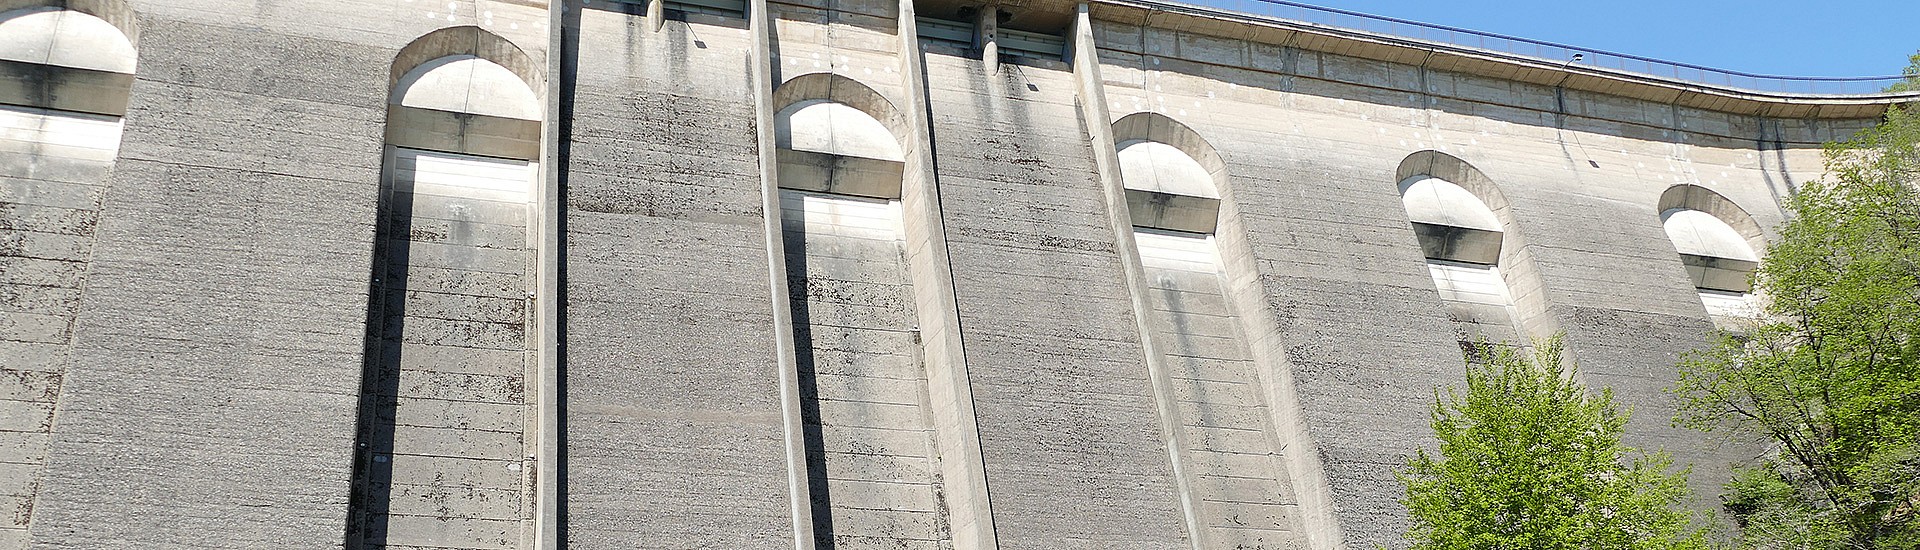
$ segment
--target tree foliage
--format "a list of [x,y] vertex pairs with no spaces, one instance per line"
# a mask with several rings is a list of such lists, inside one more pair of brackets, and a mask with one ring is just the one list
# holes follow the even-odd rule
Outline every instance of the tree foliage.
[[1763,463],[1739,469],[1722,499],[1742,527],[1749,547],[1808,549],[1920,549],[1920,358],[1920,214],[1920,105],[1892,109],[1884,123],[1826,148],[1827,177],[1804,187],[1786,203],[1791,215],[1754,276],[1755,288],[1768,300],[1767,318],[1742,337],[1729,336],[1684,360],[1676,392],[1682,399],[1679,423],[1704,430],[1756,434],[1774,449]]
[[1468,364],[1466,393],[1450,388],[1437,395],[1431,423],[1440,443],[1438,456],[1422,450],[1399,477],[1407,488],[1406,503],[1416,526],[1408,535],[1417,550],[1695,549],[1707,547],[1703,531],[1690,527],[1691,515],[1674,507],[1686,497],[1685,472],[1668,473],[1671,460],[1663,454],[1642,455],[1621,443],[1620,436],[1629,416],[1615,407],[1610,389],[1593,396],[1572,378],[1574,367],[1562,365],[1559,337],[1537,344],[1531,358],[1503,345],[1485,365]]
[[1911,64],[1902,72],[1907,78],[1903,81],[1895,84],[1889,87],[1888,92],[1901,92],[1920,91],[1920,51],[1909,58]]

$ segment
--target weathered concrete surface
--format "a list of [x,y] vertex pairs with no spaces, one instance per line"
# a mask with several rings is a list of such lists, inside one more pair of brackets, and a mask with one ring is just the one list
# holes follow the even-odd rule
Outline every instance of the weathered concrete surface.
[[694,22],[669,22],[658,32],[651,32],[639,12],[606,11],[599,3],[581,13],[576,84],[571,106],[566,229],[566,537],[575,548],[793,548],[769,291],[747,49],[751,45],[741,21],[694,17]]
[[[102,207],[85,288],[73,325],[73,343],[31,532],[33,548],[327,548],[342,544],[363,339],[388,66],[400,45],[449,21],[420,17],[431,8],[384,4],[237,5],[226,2],[129,2],[141,16],[139,79],[133,85],[124,138]],[[511,15],[517,8],[498,2],[461,2],[453,8],[461,21],[500,26],[509,37],[536,31]],[[479,16],[482,3],[497,13],[491,22]]]
[[876,200],[782,191],[782,209],[789,286],[794,317],[814,533],[818,547],[847,550],[891,548],[935,549],[948,539],[945,513],[940,503],[939,467],[929,420],[925,370],[914,318],[913,288],[907,277],[898,204]]
[[1179,505],[1120,264],[1093,170],[1093,156],[1075,106],[1072,77],[1063,64],[1003,65],[998,74],[986,74],[979,60],[930,53],[926,58],[935,141],[960,314],[967,335],[981,442],[1001,548],[1180,548],[1186,546]]
[[1151,311],[1141,313],[1151,319],[1156,337],[1166,344],[1165,357],[1176,407],[1177,428],[1183,432],[1187,460],[1184,468],[1207,547],[1254,550],[1308,548],[1294,484],[1284,465],[1288,449],[1279,443],[1278,433],[1244,327],[1230,303],[1218,249],[1210,235],[1140,232],[1136,238],[1148,280]]
[[[0,356],[16,381],[0,397],[0,494],[31,507],[30,539],[0,525],[0,548],[337,548],[345,534],[391,65],[402,46],[435,29],[473,23],[518,43],[541,66],[546,14],[538,1],[239,2],[136,0],[140,58],[117,160],[64,175],[60,151],[2,151],[8,240]],[[1461,380],[1459,338],[1395,187],[1401,160],[1428,150],[1454,155],[1481,171],[1508,199],[1502,264],[1519,336],[1563,331],[1591,386],[1610,386],[1636,413],[1628,439],[1694,464],[1703,507],[1730,463],[1751,455],[1669,427],[1665,388],[1677,353],[1701,344],[1712,322],[1659,220],[1659,199],[1675,184],[1715,190],[1769,228],[1780,221],[1779,199],[1821,173],[1817,144],[1874,122],[1858,101],[1781,100],[1776,111],[1608,96],[1589,74],[1558,91],[1529,68],[1489,77],[1483,62],[1428,66],[1333,52],[1342,45],[1216,21],[1175,31],[1158,21],[1095,21],[1110,115],[1153,112],[1185,124],[1219,149],[1224,175],[1219,227],[1231,229],[1226,289],[1270,410],[1233,421],[1272,424],[1290,478],[1217,488],[1275,496],[1291,484],[1306,534],[1343,537],[1348,547],[1397,546],[1406,523],[1392,471],[1427,440],[1431,390]],[[992,73],[971,49],[926,41],[924,57],[901,53],[892,1],[775,4],[775,82],[826,70],[868,85],[925,128],[902,152],[912,317],[846,312],[844,323],[918,323],[928,345],[927,422],[939,435],[941,475],[966,475],[968,496],[891,500],[868,502],[879,517],[953,511],[952,543],[965,548],[1179,548],[1190,547],[1125,273],[1065,64],[1007,57]],[[696,14],[654,25],[639,4],[596,2],[584,11],[566,79],[565,256],[564,308],[566,537],[575,548],[795,548],[794,517],[775,352],[775,305],[760,189],[749,35],[742,20]],[[1198,376],[1182,382],[1196,402],[1237,408],[1247,397]],[[917,544],[939,539],[939,527],[912,518],[882,529]],[[457,299],[417,309],[505,316],[510,309]],[[1036,30],[1067,12],[1016,13],[1004,30]],[[914,347],[889,340],[856,351],[891,356]],[[444,395],[460,386],[435,379],[411,387]],[[501,450],[514,441],[481,438],[458,443]],[[452,406],[428,416],[483,422]],[[1197,353],[1223,353],[1220,341],[1193,339]],[[442,357],[466,369],[510,363]],[[449,439],[407,438],[421,454]],[[848,385],[854,395],[905,387]],[[475,238],[512,240],[506,228]]]
[[55,412],[67,366],[74,314],[79,304],[108,177],[117,152],[121,130],[119,118],[81,115],[36,109],[7,107],[0,110],[0,159],[0,195],[6,206],[0,220],[6,245],[0,255],[0,297],[0,399],[0,478],[5,509],[12,511],[0,526],[0,548],[25,548],[41,471],[55,424]]
[[527,370],[531,254],[528,245],[528,212],[535,167],[524,161],[392,148],[386,163],[387,186],[371,302],[368,365],[361,413],[354,517],[349,519],[348,544],[352,549],[409,546],[487,550],[525,549],[532,515],[527,419],[531,412]]

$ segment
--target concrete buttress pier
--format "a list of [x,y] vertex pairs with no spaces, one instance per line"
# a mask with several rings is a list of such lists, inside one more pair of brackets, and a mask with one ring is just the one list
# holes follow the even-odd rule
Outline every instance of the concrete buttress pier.
[[1717,328],[1738,329],[1758,303],[1745,283],[1799,185],[1822,176],[1820,143],[1845,138],[1916,94],[1807,95],[1756,91],[1150,0],[472,0],[432,1],[0,0],[0,500],[0,549],[580,549],[1007,550],[1399,548],[1408,524],[1394,470],[1431,441],[1427,416],[1434,389],[1463,381],[1463,364],[1501,346],[1562,331],[1589,387],[1608,387],[1635,412],[1628,442],[1694,466],[1695,507],[1710,511],[1729,467],[1758,453],[1668,426],[1673,363]]

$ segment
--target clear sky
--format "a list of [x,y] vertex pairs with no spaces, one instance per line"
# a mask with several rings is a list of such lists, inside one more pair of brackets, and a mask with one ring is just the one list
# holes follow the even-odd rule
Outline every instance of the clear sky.
[[[1920,46],[1920,0],[1600,0],[1594,1],[1544,0],[1296,0],[1303,3],[1400,18],[1751,73],[1794,76],[1866,76],[1897,75]],[[1205,6],[1209,0],[1183,0]]]

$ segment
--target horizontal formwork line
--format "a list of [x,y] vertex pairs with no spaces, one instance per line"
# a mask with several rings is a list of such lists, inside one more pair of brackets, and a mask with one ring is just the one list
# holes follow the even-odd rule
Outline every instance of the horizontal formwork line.
[[852,478],[829,476],[823,478],[832,481],[836,481],[866,483],[889,485],[904,488],[922,488],[931,490],[934,486],[933,482],[923,481],[903,481],[896,479],[880,479]]
[[[78,287],[55,285],[36,284],[23,282],[9,281],[0,278],[0,286],[11,286],[37,288],[67,290],[82,290]],[[84,262],[76,261],[66,263],[86,263]]]
[[858,405],[881,405],[919,408],[925,406],[920,403],[903,403],[884,401],[880,401],[865,399],[855,399],[820,396],[815,401],[826,403],[842,403]]
[[1212,361],[1242,363],[1251,363],[1255,360],[1250,356],[1236,357],[1223,357],[1208,355],[1204,355],[1187,352],[1170,351],[1165,354],[1169,356]]
[[806,326],[836,328],[853,330],[900,334],[917,333],[918,331],[907,329],[896,329],[855,326],[839,324],[816,323],[808,322]]
[[[1211,498],[1203,496],[1200,498],[1204,502],[1223,504],[1255,505],[1260,506],[1288,506],[1293,504],[1286,503],[1263,501],[1242,500]],[[1278,484],[1277,480],[1269,479],[1260,479],[1264,481],[1272,482]]]
[[524,460],[518,457],[510,458],[494,458],[459,455],[448,455],[419,453],[397,452],[382,453],[391,456],[434,458],[465,460],[480,462],[489,462],[508,463],[523,462]]
[[873,457],[907,459],[932,462],[934,457],[927,455],[919,455],[884,453],[865,453],[825,450],[808,450],[806,454],[812,456],[818,456],[822,458],[830,458],[834,456],[861,457]]
[[[403,517],[418,518],[434,520],[438,523],[445,523],[448,519],[467,520],[477,520],[493,522],[509,522],[520,523],[525,521],[531,517],[499,517],[479,515],[445,514],[436,514],[430,515],[414,513],[406,513],[393,511],[389,503],[388,509],[383,515],[391,517]],[[409,544],[405,545],[382,545],[381,548],[391,549],[398,548],[405,548],[457,550],[471,550],[475,547],[416,545]]]
[[[501,348],[457,345],[438,342],[412,340],[403,337],[395,340],[402,343],[448,347],[478,350],[513,352],[527,351],[529,347],[525,346],[514,348]],[[421,372],[446,372],[444,371],[430,371],[420,370]],[[420,369],[405,369],[408,370],[418,370]],[[527,338],[523,337],[520,339],[524,340]]]
[[889,478],[885,479],[879,478],[872,479],[858,478],[846,478],[842,477],[826,476],[825,479],[836,481],[879,484],[896,486],[904,488],[925,488],[930,489],[936,485],[932,482],[928,481],[906,481]]
[[1257,383],[1253,381],[1223,379],[1201,378],[1197,378],[1189,376],[1172,375],[1171,379],[1187,382],[1205,382],[1240,385],[1253,385]]
[[[476,432],[494,434],[516,434],[525,435],[526,429],[510,430],[502,430],[482,428],[441,426],[414,424],[395,422],[388,425],[398,428],[410,428],[426,430],[449,430],[467,432]],[[412,399],[430,399],[428,398],[409,398]]]
[[[878,508],[848,505],[833,502],[830,497],[829,504],[830,509],[836,511],[869,512],[891,512],[903,514],[918,515],[924,514],[929,515],[936,514],[938,510],[930,509],[916,509]],[[904,540],[934,542],[944,539],[930,539],[897,535],[869,535],[841,534],[837,537],[853,537],[890,540]]]
[[911,434],[924,434],[933,432],[931,428],[899,428],[883,426],[858,425],[826,423],[804,423],[803,426],[808,426],[826,428],[845,428],[891,432]]
[[[530,348],[490,348],[441,343],[429,343],[408,341],[403,338],[381,338],[382,345],[391,344],[411,344],[467,350],[507,352],[520,353],[532,350]],[[430,369],[404,369],[409,370],[428,372],[457,372],[455,371],[434,371]]]
[[525,402],[471,400],[472,399],[453,399],[437,397],[431,397],[382,391],[368,393],[377,397],[406,398],[406,399],[429,400],[454,403],[518,406],[528,406]]
[[[1227,429],[1235,430],[1264,431],[1264,428],[1249,428],[1242,426],[1212,424],[1200,423],[1194,423],[1190,424],[1183,424],[1183,427],[1194,428]],[[1264,425],[1268,422],[1263,415],[1256,423]],[[1203,450],[1198,448],[1189,450]],[[1250,409],[1256,407],[1245,407]]]
[[866,375],[860,374],[849,374],[829,371],[823,372],[816,368],[812,374],[816,376],[827,376],[839,378],[851,378],[908,382],[922,382],[926,380],[925,376],[905,378]]
[[479,298],[517,302],[524,302],[530,298],[520,294],[516,294],[509,297],[481,294],[474,294],[462,292],[453,292],[430,289],[421,289],[402,286],[389,286],[385,282],[375,284],[381,285],[378,290],[387,291],[399,291],[409,293],[429,294],[439,296],[453,296]]

